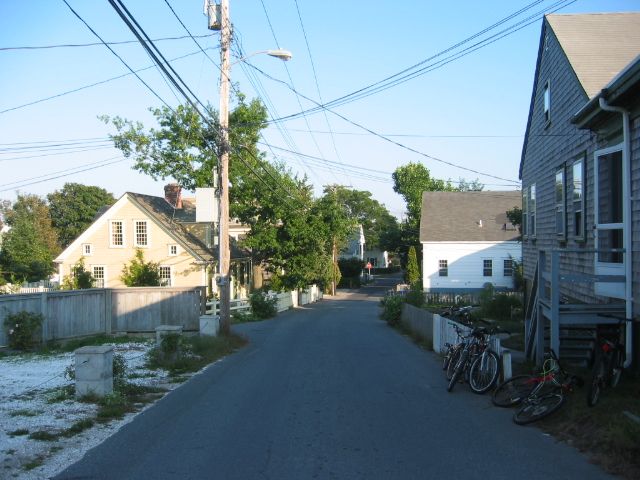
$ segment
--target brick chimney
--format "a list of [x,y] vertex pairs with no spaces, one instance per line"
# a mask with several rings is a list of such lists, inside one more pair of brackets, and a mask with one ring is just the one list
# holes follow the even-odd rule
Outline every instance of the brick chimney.
[[164,186],[165,200],[175,208],[180,209],[182,208],[181,187],[179,184],[175,183],[171,183]]

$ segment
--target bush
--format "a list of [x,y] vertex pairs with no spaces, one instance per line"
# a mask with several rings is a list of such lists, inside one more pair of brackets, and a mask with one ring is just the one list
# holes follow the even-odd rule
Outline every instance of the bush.
[[382,319],[386,321],[390,326],[397,326],[400,324],[400,320],[402,311],[402,307],[404,300],[401,296],[393,295],[386,295],[381,301],[381,305],[383,309],[381,315]]
[[406,296],[406,303],[410,304],[416,307],[421,308],[425,303],[425,296],[420,283],[414,283],[411,287],[409,291]]
[[480,295],[480,314],[484,317],[502,321],[511,319],[512,308],[522,308],[522,304],[519,298],[503,293],[495,293],[495,290],[492,284],[486,283]]
[[76,264],[72,267],[70,276],[65,276],[60,289],[67,290],[89,289],[93,287],[95,280],[90,272],[85,269],[84,257],[81,257]]
[[150,261],[145,263],[142,249],[137,249],[135,255],[130,264],[123,267],[121,279],[126,286],[131,287],[160,286],[160,268],[158,263]]
[[5,329],[10,347],[17,350],[29,350],[36,344],[40,342],[41,329],[44,318],[41,314],[23,311],[13,314],[10,314],[5,318],[4,323]]
[[253,316],[258,319],[264,319],[271,318],[277,315],[277,299],[263,292],[254,292],[250,297],[250,302]]

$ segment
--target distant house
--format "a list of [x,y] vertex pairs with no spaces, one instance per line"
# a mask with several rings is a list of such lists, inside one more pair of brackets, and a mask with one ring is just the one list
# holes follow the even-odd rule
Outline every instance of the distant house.
[[389,259],[388,252],[378,249],[365,249],[363,254],[365,262],[371,264],[372,268],[385,268],[389,267]]
[[519,191],[485,191],[481,192],[423,192],[420,231],[422,250],[423,290],[431,292],[446,292],[467,293],[481,290],[486,283],[491,283],[499,291],[513,288],[514,261],[521,259],[521,246],[519,242],[519,233],[507,218],[506,212],[519,205],[521,196]]
[[[640,53],[640,13],[611,13],[606,14],[547,15],[543,21],[527,126],[520,167],[523,190],[523,263],[529,299],[526,316],[529,327],[527,334],[527,348],[540,362],[544,346],[549,345],[564,356],[572,354],[573,346],[560,342],[560,331],[566,336],[577,323],[583,335],[588,327],[636,318],[640,301],[640,260],[632,254],[640,249]],[[624,333],[629,360],[633,341],[630,322]],[[546,339],[544,332],[547,327],[550,334]]]
[[[121,277],[123,267],[131,261],[137,249],[143,250],[145,261],[159,262],[162,285],[180,287],[205,286],[215,291],[214,266],[217,262],[217,247],[210,222],[196,222],[196,202],[192,199],[183,199],[179,185],[171,184],[165,187],[165,197],[159,197],[127,192],[113,205],[102,212],[89,228],[85,231],[54,260],[58,267],[58,273],[61,279],[70,274],[74,265],[82,258],[96,280],[96,286],[113,288],[124,287]],[[249,287],[251,272],[251,255],[235,246],[235,240],[246,228],[236,224],[231,225],[233,296],[243,296]]]

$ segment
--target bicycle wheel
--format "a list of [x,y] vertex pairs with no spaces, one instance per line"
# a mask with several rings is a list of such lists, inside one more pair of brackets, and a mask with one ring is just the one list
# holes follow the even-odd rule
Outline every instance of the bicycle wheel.
[[527,398],[537,383],[533,375],[517,375],[500,384],[493,393],[492,398],[493,404],[500,407],[511,407],[519,404],[526,398]]
[[599,355],[594,364],[592,377],[587,394],[587,402],[588,406],[592,407],[596,405],[599,399],[602,388],[605,382],[606,368],[604,355]]
[[500,367],[498,355],[493,350],[487,350],[486,352],[476,357],[470,368],[469,377],[469,383],[471,390],[475,393],[481,394],[486,392],[493,387],[498,378]]
[[464,351],[460,353],[457,363],[456,364],[455,369],[447,387],[447,391],[451,392],[458,381],[464,372],[467,361],[468,352]]
[[450,381],[455,371],[455,368],[460,357],[461,352],[462,350],[458,348],[454,350],[450,359],[449,362],[446,373],[446,377],[447,381]]
[[516,424],[521,425],[529,424],[547,416],[559,409],[564,402],[565,398],[560,388],[554,392],[545,394],[540,396],[530,397],[524,400],[523,405],[514,413],[513,420]]
[[445,353],[443,360],[443,366],[442,368],[445,372],[447,369],[449,364],[454,350],[454,346],[453,345],[449,345]]
[[624,355],[620,349],[616,349],[613,353],[611,378],[609,383],[611,387],[616,387],[620,380],[622,374],[624,361]]

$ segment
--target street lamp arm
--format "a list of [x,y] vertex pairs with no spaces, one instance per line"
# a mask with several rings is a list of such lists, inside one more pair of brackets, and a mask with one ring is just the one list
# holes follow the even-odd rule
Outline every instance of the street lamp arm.
[[267,50],[257,51],[240,58],[239,58],[230,65],[234,65],[238,63],[246,60],[251,57],[261,54],[265,54],[273,57],[278,58],[284,61],[288,61],[292,58],[292,54],[290,51],[282,49],[271,49]]

